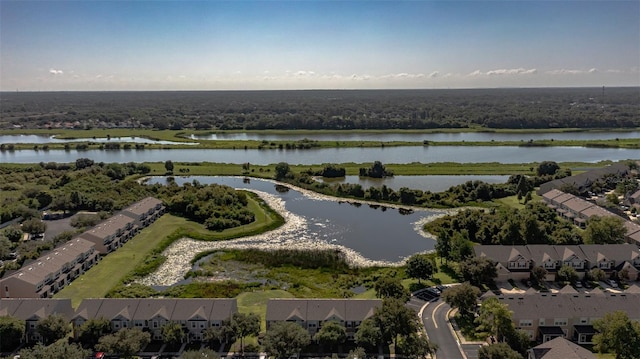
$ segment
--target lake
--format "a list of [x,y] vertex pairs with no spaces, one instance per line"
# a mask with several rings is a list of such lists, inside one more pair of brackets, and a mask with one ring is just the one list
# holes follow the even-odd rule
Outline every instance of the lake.
[[[418,210],[409,214],[401,214],[398,209],[383,207],[373,208],[367,204],[357,205],[305,195],[295,190],[290,190],[284,193],[276,191],[274,182],[252,178],[250,183],[244,183],[241,177],[190,176],[192,177],[175,177],[175,181],[180,184],[196,180],[203,184],[217,183],[237,188],[246,188],[266,192],[284,200],[286,210],[304,218],[306,223],[302,231],[292,233],[297,238],[303,238],[346,247],[357,252],[368,260],[396,262],[415,253],[432,250],[436,240],[424,236],[419,232],[420,224],[427,217],[439,214],[443,211],[431,210]],[[152,177],[148,183],[166,183],[166,177]]]
[[199,143],[193,142],[179,142],[159,140],[155,140],[142,137],[130,136],[132,137],[112,137],[108,138],[104,137],[67,139],[59,139],[54,136],[32,135],[0,135],[0,143],[21,143],[36,144],[59,143],[87,142],[102,143],[134,143],[151,144],[174,145],[179,144],[196,145]]
[[[584,131],[549,133],[541,133],[537,132],[531,133],[503,132],[499,133],[483,132],[435,133],[354,133],[346,131],[341,133],[287,134],[241,133],[226,133],[222,132],[205,135],[192,135],[188,138],[195,140],[236,140],[297,141],[305,138],[320,141],[377,141],[386,142],[397,141],[420,142],[425,140],[441,142],[454,141],[465,141],[470,142],[481,141],[485,142],[496,141],[521,141],[525,142],[531,140],[598,140],[625,139],[640,139],[640,131],[627,131],[623,132],[605,131]],[[2,138],[0,135],[0,143]]]
[[380,179],[368,177],[362,177],[353,175],[349,175],[342,178],[330,178],[317,177],[316,180],[328,183],[344,183],[359,184],[364,188],[386,186],[396,191],[403,187],[434,192],[441,192],[445,191],[451,187],[462,184],[468,181],[475,181],[477,180],[492,184],[497,183],[506,183],[510,176],[506,175],[428,175],[406,176],[397,176]]
[[280,162],[286,162],[290,164],[314,164],[352,162],[359,163],[369,163],[377,161],[387,164],[453,162],[466,163],[485,163],[489,162],[510,163],[525,163],[546,161],[567,162],[575,161],[592,163],[607,160],[616,161],[630,159],[640,159],[640,149],[593,148],[585,147],[532,147],[500,146],[408,146],[410,147],[360,148],[333,148],[282,150],[274,149],[253,150],[235,149],[156,149],[132,150],[46,150],[21,150],[0,152],[0,162],[14,163],[73,162],[79,158],[89,158],[97,162],[111,163],[140,162],[162,162],[169,160],[180,162],[190,162],[249,163],[259,165],[274,164]]

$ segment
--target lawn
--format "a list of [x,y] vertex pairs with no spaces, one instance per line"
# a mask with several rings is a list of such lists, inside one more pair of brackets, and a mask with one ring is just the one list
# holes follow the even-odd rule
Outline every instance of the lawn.
[[255,213],[256,220],[248,225],[229,229],[221,232],[212,232],[205,229],[201,224],[169,214],[164,215],[150,226],[144,229],[137,235],[118,250],[104,257],[102,261],[54,296],[58,298],[71,298],[73,306],[77,306],[83,298],[92,298],[103,297],[123,279],[141,265],[147,257],[168,235],[176,233],[185,233],[199,239],[210,240],[223,240],[253,234],[279,226],[282,220],[278,215],[256,199],[253,195],[249,195],[248,208]]
[[166,214],[150,226],[144,229],[137,235],[118,250],[104,257],[99,263],[54,296],[54,298],[71,298],[73,307],[77,307],[83,298],[97,298],[104,297],[110,289],[119,283],[121,279],[134,269],[138,265],[143,262],[147,254],[153,250],[164,238],[176,228],[185,224],[186,219]]
[[256,291],[243,293],[237,296],[238,308],[239,312],[244,313],[254,313],[259,315],[262,319],[261,327],[263,331],[266,330],[266,324],[265,320],[266,316],[266,309],[268,300],[274,298],[293,298],[292,294],[283,290],[268,290],[264,291]]
[[[525,208],[526,205],[524,204],[522,200],[518,200],[516,195],[512,196],[511,196],[498,199],[494,200],[494,201],[505,205],[516,209],[521,209]],[[530,202],[537,201],[542,199],[542,197],[532,192],[532,198]]]

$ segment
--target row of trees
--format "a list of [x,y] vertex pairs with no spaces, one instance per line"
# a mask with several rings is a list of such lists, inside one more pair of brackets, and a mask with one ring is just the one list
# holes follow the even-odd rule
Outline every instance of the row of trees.
[[406,129],[481,127],[490,128],[592,128],[639,127],[638,117],[637,92],[635,88],[607,88],[606,95],[601,88],[547,89],[422,90],[294,91],[232,92],[143,92],[135,94],[116,92],[99,96],[87,93],[3,93],[0,126],[8,128],[14,125],[30,128],[51,126],[63,122],[78,122],[85,128],[117,126],[180,130],[184,128],[205,129]]

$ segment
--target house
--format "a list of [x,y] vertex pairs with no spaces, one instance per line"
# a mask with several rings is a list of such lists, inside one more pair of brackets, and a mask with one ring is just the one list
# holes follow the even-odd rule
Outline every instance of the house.
[[32,342],[38,342],[42,340],[41,336],[37,331],[37,325],[39,320],[46,318],[53,314],[61,315],[68,320],[73,316],[73,310],[70,299],[43,299],[39,298],[21,299],[10,298],[10,299],[3,298],[0,302],[0,316],[10,316],[25,321],[26,326],[25,335],[25,341],[29,343]]
[[0,279],[0,298],[45,298],[50,297],[93,266],[100,259],[94,244],[82,238],[74,238],[33,261],[26,264],[19,270]]
[[612,275],[626,269],[628,275],[628,279],[634,281],[640,279],[640,251],[637,246],[629,244],[609,244],[605,245],[521,245],[515,246],[493,245],[482,245],[474,246],[475,256],[489,258],[496,262],[497,280],[501,281],[529,279],[531,270],[536,266],[540,266],[547,270],[547,276],[545,280],[550,281],[555,280],[555,276],[560,267],[567,266],[574,268],[581,279],[590,270],[594,268],[602,269],[608,275]]
[[584,172],[577,175],[570,176],[544,183],[539,188],[537,194],[542,195],[554,189],[558,189],[568,185],[576,188],[579,193],[587,192],[590,187],[597,182],[609,182],[611,178],[619,178],[627,176],[630,170],[629,166],[623,163],[616,163],[605,167]]
[[169,322],[176,322],[181,324],[188,336],[188,341],[200,341],[204,339],[205,331],[211,327],[219,327],[237,312],[237,303],[235,299],[211,299],[207,298],[181,299],[164,298],[132,299],[103,298],[99,299],[86,299],[81,302],[72,319],[74,329],[79,328],[85,322],[92,319],[103,318],[111,321],[111,327],[114,332],[124,328],[137,328],[149,332],[154,340],[162,340],[162,327]]
[[297,323],[307,330],[312,337],[321,329],[323,324],[327,322],[332,321],[339,324],[345,328],[348,339],[353,339],[358,328],[363,321],[373,316],[376,309],[382,305],[382,300],[346,299],[270,299],[267,304],[267,308],[266,321],[268,330],[275,322],[285,321]]
[[640,299],[640,288],[633,286],[628,291],[615,293],[595,289],[588,292],[580,293],[568,286],[556,293],[528,291],[524,293],[515,293],[503,294],[496,296],[500,302],[506,304],[512,313],[512,319],[516,328],[525,331],[532,340],[536,340],[543,343],[558,337],[573,339],[579,344],[592,344],[592,338],[595,333],[593,326],[594,321],[603,317],[607,313],[620,310],[626,312],[631,320],[640,320],[640,308],[637,304]]
[[529,349],[528,354],[528,359],[596,359],[596,356],[590,351],[576,344],[561,337],[556,338]]
[[82,233],[79,237],[87,240],[95,244],[96,248],[100,254],[107,254],[115,250],[124,244],[138,232],[138,228],[135,224],[135,220],[122,214],[116,214],[86,231]]
[[133,219],[140,228],[146,227],[157,219],[163,214],[165,209],[162,203],[162,201],[153,197],[148,197],[123,209],[120,213]]

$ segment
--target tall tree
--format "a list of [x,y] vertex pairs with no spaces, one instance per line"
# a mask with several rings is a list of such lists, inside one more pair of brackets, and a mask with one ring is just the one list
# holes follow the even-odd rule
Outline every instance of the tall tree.
[[479,286],[484,283],[491,283],[497,275],[496,264],[491,259],[484,257],[471,257],[460,263],[459,267],[460,273],[464,280],[469,282],[474,285]]
[[556,162],[552,161],[542,161],[538,166],[536,170],[537,175],[539,176],[550,175],[554,175],[560,168],[560,167]]
[[631,321],[626,313],[622,311],[616,311],[614,312],[605,314],[603,318],[594,321],[593,324],[598,333],[593,338],[596,350],[601,353],[614,351],[617,359],[636,359],[640,358],[640,323],[636,321]]
[[415,254],[408,259],[405,270],[407,275],[411,278],[418,278],[419,284],[421,279],[427,280],[433,275],[434,271],[434,265],[430,258],[426,255],[422,254]]
[[577,271],[573,267],[566,265],[564,265],[558,270],[557,275],[557,280],[566,282],[575,283],[578,279],[579,277]]
[[478,353],[478,359],[523,359],[522,355],[521,355],[516,351],[511,348],[507,343],[497,343],[486,346],[481,346]]
[[93,319],[90,319],[83,323],[78,329],[77,336],[81,343],[93,346],[98,343],[99,339],[103,336],[111,332],[111,323],[108,319],[102,318],[97,318]]
[[435,247],[436,252],[441,259],[449,260],[451,255],[451,237],[448,231],[444,229],[439,229],[437,236],[437,241]]
[[259,334],[260,330],[260,318],[257,314],[253,313],[246,314],[237,312],[232,315],[232,316],[228,325],[236,338],[239,338],[241,342],[241,352],[244,356],[244,337],[249,336],[255,336]]
[[459,285],[449,287],[442,292],[442,299],[453,308],[458,308],[461,315],[466,316],[473,312],[477,305],[478,298],[481,292],[480,289],[466,282]]
[[290,171],[290,168],[288,163],[284,162],[281,162],[276,165],[275,170],[276,179],[281,179],[285,177]]
[[608,217],[592,216],[587,222],[587,226],[584,232],[584,238],[586,243],[593,244],[608,244],[625,243],[625,238],[626,230],[623,219],[618,216],[606,216]]
[[402,300],[405,302],[408,301],[410,295],[408,291],[402,284],[399,279],[389,276],[382,276],[375,281],[374,288],[376,293],[376,297],[384,299],[385,298],[394,298]]
[[437,345],[430,342],[426,336],[417,333],[413,333],[404,337],[399,341],[398,346],[399,351],[403,354],[405,358],[414,359],[425,359],[431,356],[436,353],[437,349]]
[[120,330],[113,334],[107,335],[100,338],[97,349],[105,352],[117,354],[122,356],[125,358],[131,358],[139,352],[145,346],[150,342],[150,335],[148,332],[144,332],[137,328],[126,328]]
[[479,315],[476,319],[476,323],[478,324],[478,329],[486,331],[496,337],[498,341],[503,341],[507,333],[513,332],[512,314],[506,305],[500,302],[497,298],[493,297],[485,300],[482,304],[479,311]]
[[329,321],[324,323],[319,331],[315,334],[314,339],[318,342],[323,345],[328,345],[331,352],[335,345],[339,345],[345,342],[347,338],[346,332],[345,328],[341,325],[333,321]]
[[418,319],[414,311],[408,308],[402,300],[391,298],[384,298],[382,304],[382,306],[376,309],[374,316],[376,323],[381,330],[383,340],[388,343],[392,343],[397,344],[398,337],[409,335],[416,332],[419,327]]
[[164,342],[171,345],[180,343],[184,341],[186,337],[186,333],[184,332],[181,323],[170,321],[163,325],[161,329],[162,337]]
[[377,324],[374,318],[368,318],[363,321],[358,328],[355,334],[354,338],[357,345],[363,346],[369,349],[374,349],[382,344],[382,334],[380,328]]
[[57,314],[52,314],[47,317],[43,318],[39,320],[36,326],[38,333],[42,336],[44,344],[49,344],[63,338],[68,335],[71,331],[71,327],[69,322],[64,316]]
[[174,165],[172,161],[171,160],[167,160],[166,162],[165,160],[164,166],[167,172],[173,172],[174,168]]
[[263,339],[263,343],[265,350],[269,355],[273,355],[277,358],[287,358],[297,353],[299,353],[302,348],[309,344],[311,339],[308,332],[298,324],[291,322],[275,322],[265,334]]
[[13,351],[20,343],[22,338],[24,338],[25,330],[25,321],[14,317],[8,316],[0,316],[0,352],[6,352]]
[[45,346],[39,343],[31,348],[26,348],[19,351],[20,358],[29,359],[85,359],[91,355],[91,351],[83,349],[79,346],[75,344],[71,344],[65,341],[63,341],[47,346]]

